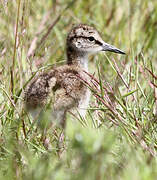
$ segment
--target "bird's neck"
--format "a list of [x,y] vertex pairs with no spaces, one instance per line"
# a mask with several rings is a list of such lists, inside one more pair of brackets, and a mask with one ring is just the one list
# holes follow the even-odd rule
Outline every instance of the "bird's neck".
[[77,51],[70,47],[67,47],[67,64],[69,65],[73,65],[78,66],[88,72],[88,57],[87,53]]

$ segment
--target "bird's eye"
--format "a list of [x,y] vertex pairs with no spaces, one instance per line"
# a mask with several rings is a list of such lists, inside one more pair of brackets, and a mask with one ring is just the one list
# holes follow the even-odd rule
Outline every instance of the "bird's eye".
[[94,37],[90,36],[91,37],[88,37],[89,42],[90,41],[94,41],[95,40]]

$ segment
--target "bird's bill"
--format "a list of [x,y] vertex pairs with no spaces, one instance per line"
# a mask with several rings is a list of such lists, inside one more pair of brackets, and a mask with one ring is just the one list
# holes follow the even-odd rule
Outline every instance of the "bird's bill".
[[108,51],[120,54],[124,54],[126,53],[121,50],[109,44],[105,43],[104,43],[102,47],[103,48],[102,51]]

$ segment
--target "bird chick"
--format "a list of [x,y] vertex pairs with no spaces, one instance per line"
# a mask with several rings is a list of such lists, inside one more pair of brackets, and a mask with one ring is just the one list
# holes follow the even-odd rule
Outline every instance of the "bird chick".
[[51,119],[59,121],[62,126],[65,126],[66,115],[67,111],[76,109],[81,116],[85,117],[87,107],[89,103],[90,97],[90,91],[88,87],[84,83],[81,79],[82,77],[85,81],[89,82],[90,80],[85,71],[88,72],[88,57],[90,54],[94,54],[101,51],[108,51],[121,54],[125,54],[124,52],[117,48],[104,42],[96,29],[88,25],[80,24],[71,29],[67,37],[66,46],[67,60],[67,64],[62,66],[57,67],[52,69],[48,72],[43,73],[35,77],[29,84],[25,91],[25,103],[27,108],[30,112],[36,116],[44,108],[46,104],[50,103],[52,111]]

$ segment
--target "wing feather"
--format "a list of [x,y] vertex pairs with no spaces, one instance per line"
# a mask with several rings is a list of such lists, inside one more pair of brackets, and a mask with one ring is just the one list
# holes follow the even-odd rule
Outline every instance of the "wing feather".
[[32,80],[28,85],[25,91],[25,100],[26,106],[29,110],[29,108],[34,108],[41,107],[46,104],[50,96],[51,91],[54,87],[56,84],[56,79],[53,72],[52,71],[48,73],[43,73],[39,75],[33,79]]

